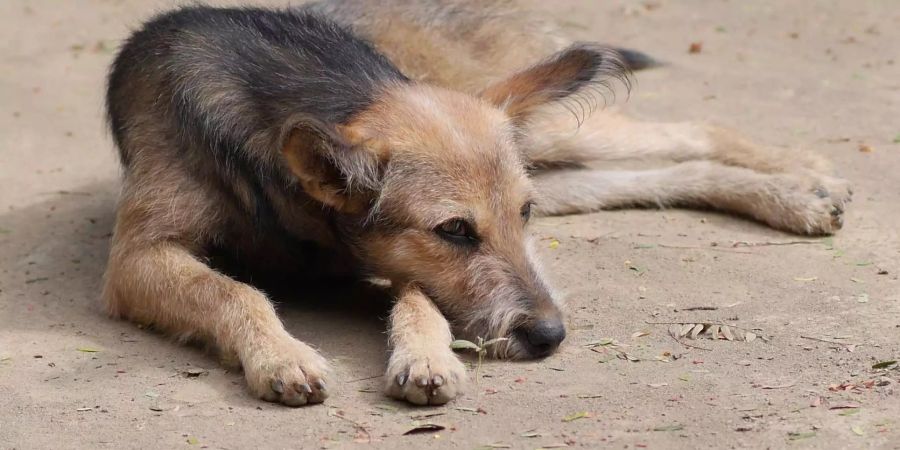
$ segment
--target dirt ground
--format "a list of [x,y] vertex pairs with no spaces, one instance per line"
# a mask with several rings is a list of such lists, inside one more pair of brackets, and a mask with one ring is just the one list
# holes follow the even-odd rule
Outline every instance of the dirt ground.
[[[240,372],[226,370],[202,350],[173,345],[165,338],[102,315],[98,302],[120,172],[102,118],[103,77],[117,45],[130,29],[168,2],[127,0],[0,1],[0,448],[479,448],[595,447],[626,448],[900,448],[900,369],[872,369],[875,363],[900,358],[900,180],[900,9],[893,0],[791,2],[764,0],[549,2],[540,5],[580,37],[637,48],[668,62],[668,66],[638,74],[638,84],[624,108],[641,118],[709,120],[741,129],[755,139],[783,146],[812,147],[830,157],[857,191],[841,232],[832,239],[803,239],[717,213],[685,211],[620,211],[538,220],[532,225],[551,279],[567,298],[569,337],[559,353],[542,362],[485,362],[464,397],[444,407],[414,408],[386,399],[379,391],[385,356],[382,307],[368,294],[328,286],[279,299],[285,323],[299,337],[318,346],[337,366],[337,380],[327,404],[295,410],[259,401],[246,394]],[[677,343],[658,322],[717,322],[730,322],[767,338],[748,342],[693,340]],[[443,431],[404,436],[418,422],[445,425]],[[703,43],[699,54],[687,51],[694,42]]]

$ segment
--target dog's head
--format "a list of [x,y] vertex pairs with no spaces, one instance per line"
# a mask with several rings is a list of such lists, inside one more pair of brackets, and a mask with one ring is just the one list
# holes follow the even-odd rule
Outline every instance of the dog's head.
[[566,337],[560,305],[536,266],[525,228],[538,197],[525,170],[529,164],[520,139],[530,116],[543,106],[575,95],[621,70],[613,54],[594,47],[575,46],[493,85],[476,96],[420,84],[402,83],[384,86],[370,107],[355,115],[349,123],[332,126],[305,120],[293,125],[285,137],[284,158],[308,194],[360,223],[352,243],[373,272],[399,285],[414,284],[428,294],[452,325],[455,336],[466,339],[506,337],[510,339],[493,348],[495,355],[518,358],[541,357],[552,353]]

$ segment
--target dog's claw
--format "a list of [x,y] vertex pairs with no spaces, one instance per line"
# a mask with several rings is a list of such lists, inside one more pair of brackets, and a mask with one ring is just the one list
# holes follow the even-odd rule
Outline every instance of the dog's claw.
[[304,383],[299,386],[300,390],[301,390],[308,395],[312,393],[313,392],[311,386],[310,388],[309,384]]
[[406,374],[402,374],[397,376],[397,384],[400,386],[404,386],[407,380],[407,376]]
[[442,386],[444,382],[443,377],[439,376],[441,375],[436,375],[433,379],[433,385],[437,387]]
[[284,392],[284,383],[280,380],[276,379],[271,382],[271,390],[279,394],[283,394]]
[[428,379],[423,377],[418,379],[417,384],[418,386],[423,387],[427,386],[429,383],[428,384]]
[[822,187],[819,187],[814,190],[815,195],[820,198],[825,198],[829,196],[829,194],[828,190]]

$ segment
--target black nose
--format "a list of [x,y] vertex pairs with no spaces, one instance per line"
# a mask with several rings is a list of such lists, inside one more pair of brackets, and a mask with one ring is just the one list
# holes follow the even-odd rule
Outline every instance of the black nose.
[[530,354],[534,357],[544,357],[553,353],[559,346],[566,336],[564,324],[558,320],[546,320],[539,321],[530,326],[524,327],[520,329],[522,339]]

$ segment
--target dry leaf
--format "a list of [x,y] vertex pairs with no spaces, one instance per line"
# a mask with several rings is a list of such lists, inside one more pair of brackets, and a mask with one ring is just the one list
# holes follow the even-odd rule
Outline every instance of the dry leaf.
[[719,339],[719,336],[720,326],[714,324],[709,327],[708,332],[709,334],[711,339],[715,340]]
[[885,361],[882,361],[872,365],[872,369],[884,369],[896,364],[897,364],[897,360],[889,360]]
[[698,324],[693,327],[693,328],[690,333],[690,338],[692,339],[696,339],[698,335],[702,332],[705,326],[704,324]]
[[567,416],[562,419],[563,422],[569,422],[574,421],[579,419],[588,418],[590,417],[590,413],[586,412],[578,412]]
[[433,423],[425,423],[416,426],[413,428],[403,433],[403,435],[410,435],[426,433],[430,433],[440,431],[445,429],[445,427],[441,425]]
[[856,409],[861,407],[858,403],[845,403],[847,404],[842,404],[836,405],[829,407],[830,410],[843,409]]
[[198,368],[189,368],[182,371],[182,375],[189,378],[193,378],[209,374],[209,370]]
[[732,332],[731,327],[725,326],[721,326],[721,331],[727,341],[733,341],[736,339],[735,338]]
[[792,278],[796,281],[805,282],[807,282],[815,281],[819,278],[816,276],[812,276],[814,277],[796,277]]
[[678,334],[678,337],[683,337],[687,335],[694,328],[695,324],[685,324],[683,325],[682,325],[681,329]]
[[746,342],[751,342],[755,340],[757,336],[755,333],[749,331],[745,333],[744,337]]
[[817,436],[815,432],[790,432],[792,433],[788,433],[788,436],[789,440],[798,440],[810,438]]

